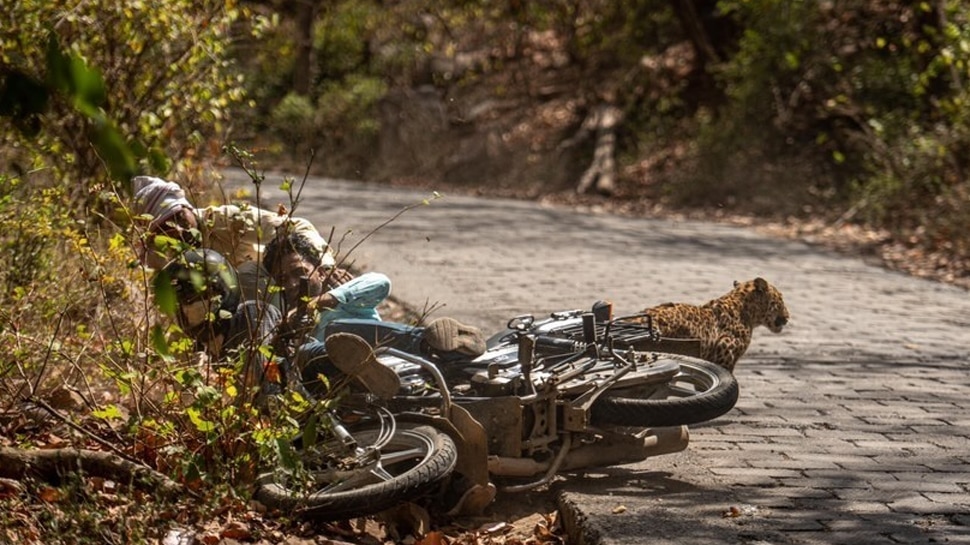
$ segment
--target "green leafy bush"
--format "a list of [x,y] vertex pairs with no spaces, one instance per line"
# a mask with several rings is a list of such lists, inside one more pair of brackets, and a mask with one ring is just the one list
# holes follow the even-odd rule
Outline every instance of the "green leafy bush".
[[[154,172],[196,168],[204,157],[211,157],[212,141],[231,127],[230,108],[244,97],[227,52],[231,24],[246,14],[232,2],[169,0],[150,3],[103,0],[55,2],[25,0],[7,3],[0,29],[0,76],[5,82],[0,87],[10,91],[9,81],[32,82],[39,88],[64,89],[69,92],[50,94],[30,123],[31,132],[2,130],[0,140],[6,152],[0,157],[7,170],[48,169],[48,178],[68,189],[67,196],[77,203],[95,202],[111,174],[123,182],[137,168],[150,168]],[[139,167],[130,163],[126,169],[105,171],[112,158],[103,155],[105,149],[121,150],[127,147],[144,161]],[[53,42],[64,49],[62,69],[50,61]],[[106,130],[106,121],[99,112],[109,106],[116,131]],[[77,77],[84,66],[98,66],[100,76]],[[105,138],[117,141],[109,148],[104,145]],[[81,82],[83,87],[69,86]]]
[[322,128],[329,128],[328,137],[335,140],[364,141],[370,141],[377,136],[379,125],[377,118],[376,106],[387,90],[380,78],[358,75],[347,77],[343,81],[324,85],[317,100],[318,108],[318,122]]
[[289,93],[273,108],[270,118],[274,132],[286,143],[291,151],[295,152],[301,144],[315,147],[315,134],[317,126],[315,109],[309,98],[295,93]]
[[[722,0],[718,5],[745,29],[736,54],[715,69],[728,101],[702,129],[696,152],[712,195],[753,195],[762,192],[805,190],[828,203],[841,202],[845,215],[900,229],[927,228],[941,202],[966,191],[965,168],[970,147],[970,127],[966,110],[970,72],[970,22],[961,1],[880,3],[861,0],[842,2],[790,2],[782,0]],[[783,183],[776,172],[787,172]]]
[[[201,361],[192,341],[156,308],[151,272],[138,263],[141,230],[135,227],[124,186],[132,171],[149,166],[160,174],[172,165],[183,173],[199,167],[239,91],[222,49],[234,11],[232,4],[170,1],[160,4],[86,2],[52,3],[27,1],[16,4],[0,26],[0,114],[13,122],[2,124],[3,165],[0,169],[0,247],[11,262],[0,274],[0,354],[0,411],[6,414],[40,406],[72,426],[71,446],[86,446],[87,438],[181,481],[189,489],[209,485],[222,498],[250,483],[260,456],[272,457],[276,441],[294,432],[290,421],[255,417],[251,393],[238,386],[238,361]],[[27,536],[33,528],[55,529],[66,543],[88,539],[94,524],[106,534],[118,531],[130,537],[157,531],[151,524],[127,531],[104,525],[102,512],[80,521],[72,510],[53,505],[35,512],[38,520],[24,522]],[[31,431],[12,426],[4,445],[34,446]]]
[[59,237],[59,232],[70,224],[69,217],[64,211],[62,194],[56,189],[43,190],[33,194],[24,190],[22,179],[0,175],[0,250],[6,258],[6,266],[0,269],[0,283],[4,293],[9,294],[16,290],[29,288],[35,282],[41,283],[52,280],[52,248]]

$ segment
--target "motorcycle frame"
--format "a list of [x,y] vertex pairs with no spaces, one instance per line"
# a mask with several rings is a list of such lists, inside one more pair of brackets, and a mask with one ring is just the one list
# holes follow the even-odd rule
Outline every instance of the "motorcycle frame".
[[418,366],[429,374],[441,394],[440,407],[433,418],[443,430],[449,431],[459,447],[458,471],[474,485],[489,486],[493,476],[533,480],[503,487],[506,492],[526,491],[548,484],[562,471],[639,462],[649,457],[681,451],[688,447],[689,433],[686,426],[653,428],[593,427],[590,422],[590,409],[594,401],[636,367],[631,361],[617,367],[609,378],[590,382],[588,389],[579,396],[565,398],[559,385],[575,376],[582,376],[597,363],[599,356],[594,352],[579,354],[555,365],[572,368],[567,372],[553,372],[550,379],[535,385],[530,375],[535,363],[534,339],[526,334],[520,338],[519,360],[529,391],[523,395],[453,397],[444,376],[436,365],[422,357],[390,347],[377,347],[374,352],[379,356],[386,354]]

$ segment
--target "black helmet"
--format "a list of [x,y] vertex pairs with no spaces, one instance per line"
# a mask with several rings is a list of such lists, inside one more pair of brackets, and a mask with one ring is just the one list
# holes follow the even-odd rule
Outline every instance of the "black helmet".
[[174,289],[178,304],[176,315],[180,326],[187,333],[196,337],[205,337],[214,330],[211,326],[220,323],[232,316],[241,300],[239,284],[235,269],[220,253],[210,249],[195,249],[185,251],[165,266],[164,270]]

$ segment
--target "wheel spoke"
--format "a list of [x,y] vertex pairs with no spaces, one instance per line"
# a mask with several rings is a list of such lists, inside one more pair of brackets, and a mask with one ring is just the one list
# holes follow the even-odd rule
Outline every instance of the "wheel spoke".
[[[380,453],[380,459],[374,462],[366,449],[359,449],[358,458],[362,463],[354,470],[347,470],[339,472],[339,476],[331,474],[330,479],[338,479],[321,488],[318,492],[333,493],[383,481],[389,481],[394,479],[396,470],[392,469],[396,465],[410,461],[417,463],[429,455],[433,448],[432,444],[422,441],[418,444],[402,444],[394,446],[399,450],[388,449]],[[406,464],[400,470],[405,471],[411,466]]]
[[406,450],[391,452],[382,454],[380,461],[380,465],[391,465],[409,459],[421,459],[428,451],[428,446],[422,445],[421,447],[417,447]]
[[380,464],[379,464],[373,468],[370,473],[374,476],[381,480],[386,481],[393,479],[393,475],[386,471]]
[[695,388],[689,388],[678,386],[680,385],[672,384],[667,386],[667,389],[671,395],[678,397],[686,397],[696,395],[699,391]]
[[354,488],[374,482],[370,475],[373,473],[366,468],[360,468],[360,470],[355,472],[342,472],[347,478],[331,482],[322,482],[318,481],[318,484],[324,485],[314,491],[314,493],[332,493]]

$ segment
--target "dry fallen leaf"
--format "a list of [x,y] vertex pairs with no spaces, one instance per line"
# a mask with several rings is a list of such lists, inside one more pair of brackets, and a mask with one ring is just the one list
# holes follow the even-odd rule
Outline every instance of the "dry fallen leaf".
[[628,509],[623,505],[619,505],[615,507],[614,507],[612,511],[613,514],[618,514],[623,513]]
[[426,534],[417,541],[415,545],[442,545],[447,542],[444,540],[444,535],[439,531],[433,531]]
[[275,361],[271,361],[266,363],[264,367],[264,374],[265,380],[270,382],[277,383],[281,382],[281,373],[280,369],[278,365]]
[[758,507],[751,505],[742,505],[738,506],[731,506],[729,509],[722,513],[722,517],[729,518],[734,518],[744,516],[752,516],[757,513]]
[[494,534],[506,531],[511,528],[508,523],[502,521],[493,522],[487,523],[478,528],[478,532],[486,534]]
[[393,538],[402,538],[407,535],[420,536],[426,534],[431,525],[431,518],[427,510],[420,506],[411,502],[405,502],[381,513],[379,519],[383,521],[388,534]]
[[230,521],[222,530],[220,534],[222,538],[229,538],[239,540],[247,540],[252,537],[252,533],[248,525],[240,521]]
[[182,528],[173,528],[167,532],[162,541],[162,545],[189,545],[195,541],[195,540],[192,534],[189,530]]
[[38,496],[41,500],[49,503],[53,503],[59,501],[63,497],[62,493],[58,489],[51,487],[43,487],[38,491]]
[[22,484],[15,480],[3,478],[0,478],[0,499],[6,499],[17,495],[23,492],[25,488]]
[[39,443],[38,447],[42,449],[53,449],[62,448],[68,445],[68,441],[52,433],[48,433],[43,443]]

